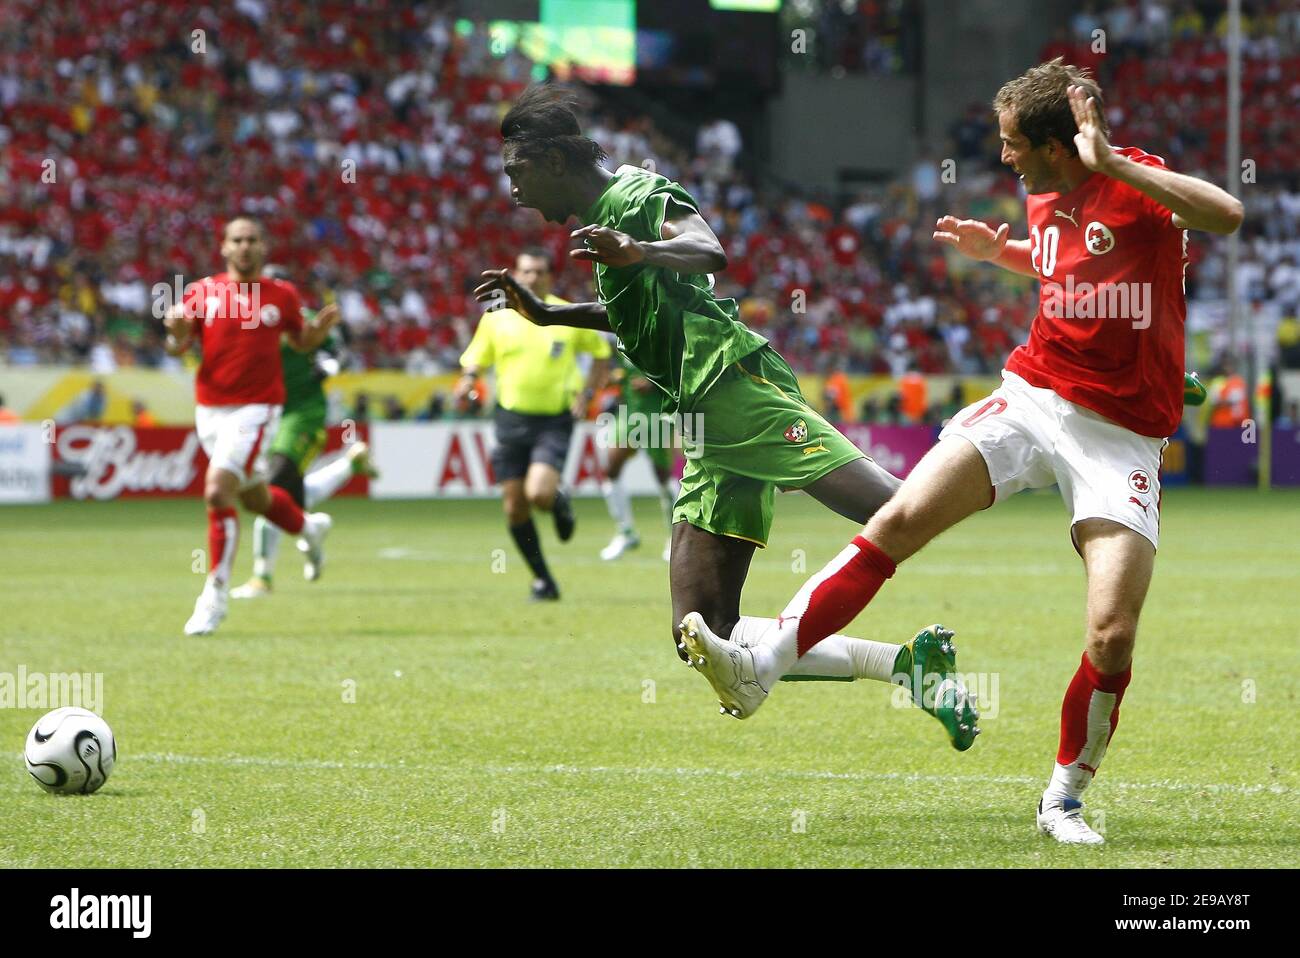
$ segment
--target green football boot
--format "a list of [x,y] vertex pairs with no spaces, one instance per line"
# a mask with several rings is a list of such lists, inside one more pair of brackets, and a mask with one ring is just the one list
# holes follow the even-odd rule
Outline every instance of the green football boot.
[[956,671],[956,649],[952,642],[954,632],[936,624],[921,631],[901,648],[894,662],[892,683],[908,689],[915,704],[941,722],[955,750],[964,751],[971,747],[979,733],[976,696],[968,691]]
[[1208,397],[1207,389],[1195,372],[1184,372],[1184,405],[1193,407],[1203,405]]

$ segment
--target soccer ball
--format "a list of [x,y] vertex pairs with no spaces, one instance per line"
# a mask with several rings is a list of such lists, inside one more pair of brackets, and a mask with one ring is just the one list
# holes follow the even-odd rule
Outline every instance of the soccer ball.
[[39,785],[48,792],[58,794],[91,794],[105,783],[115,764],[116,746],[112,731],[101,717],[85,709],[74,707],[64,707],[53,710],[39,719],[28,735],[24,755],[26,768]]

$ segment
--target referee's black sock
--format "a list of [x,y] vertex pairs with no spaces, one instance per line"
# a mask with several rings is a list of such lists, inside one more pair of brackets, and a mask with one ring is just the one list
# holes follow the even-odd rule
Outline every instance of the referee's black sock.
[[523,523],[509,527],[512,536],[518,548],[530,567],[535,577],[549,581],[551,577],[542,553],[538,536],[533,520],[530,518]]

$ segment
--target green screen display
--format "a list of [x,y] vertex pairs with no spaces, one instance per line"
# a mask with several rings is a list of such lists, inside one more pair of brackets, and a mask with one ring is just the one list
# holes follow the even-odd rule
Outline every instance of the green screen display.
[[[487,24],[492,54],[500,57],[517,48],[532,61],[549,67],[559,79],[576,78],[591,82],[628,85],[636,79],[636,0],[539,0],[539,22],[492,21]],[[468,21],[460,21],[458,29],[473,30]]]
[[724,10],[761,12],[779,12],[781,5],[781,0],[710,0],[710,5],[713,9]]

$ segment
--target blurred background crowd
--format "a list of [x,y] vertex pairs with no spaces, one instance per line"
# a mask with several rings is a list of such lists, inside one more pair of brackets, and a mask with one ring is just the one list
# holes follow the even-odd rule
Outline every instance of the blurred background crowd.
[[[1,0],[0,14],[24,21],[26,30],[0,33],[0,362],[78,364],[104,374],[126,366],[166,367],[152,288],[217,272],[219,227],[235,212],[256,214],[268,227],[272,260],[285,266],[309,303],[339,302],[352,367],[434,375],[454,369],[480,312],[469,294],[481,269],[509,264],[520,246],[540,242],[554,253],[556,293],[570,299],[591,299],[590,270],[567,260],[568,232],[513,206],[500,170],[498,124],[511,99],[546,72],[517,48],[500,50],[483,25],[460,19],[449,2],[311,3],[240,0],[195,10],[181,3],[71,5]],[[947,212],[1025,227],[1016,177],[999,167],[996,123],[986,103],[977,102],[892,180],[829,193],[781,180],[728,117],[702,113],[667,132],[651,116],[593,88],[580,88],[589,134],[610,154],[610,166],[650,164],[691,191],[728,250],[731,266],[717,278],[719,295],[736,297],[744,321],[773,341],[798,370],[820,373],[991,375],[1027,333],[1038,295],[1034,283],[951,258],[930,239],[934,219]],[[1224,181],[1225,52],[1223,3],[1118,0],[1083,5],[1040,52],[1094,68],[1107,95],[1114,142],[1161,154],[1172,168]],[[1243,157],[1254,161],[1253,181],[1239,189],[1247,211],[1237,278],[1248,308],[1280,315],[1272,359],[1284,368],[1300,368],[1300,122],[1300,13],[1292,3],[1246,3],[1243,19]],[[792,0],[783,10],[785,26],[810,25],[818,41],[796,68],[837,73],[906,74],[920,55],[918,2]],[[1186,292],[1200,327],[1222,321],[1221,304],[1228,270],[1224,240],[1199,233],[1192,239]],[[447,409],[405,410],[366,400],[366,416],[441,416]],[[886,402],[841,412],[885,421],[903,414]],[[961,172],[954,184],[940,176],[946,158]],[[1093,52],[1098,29],[1106,33],[1106,54]]]

